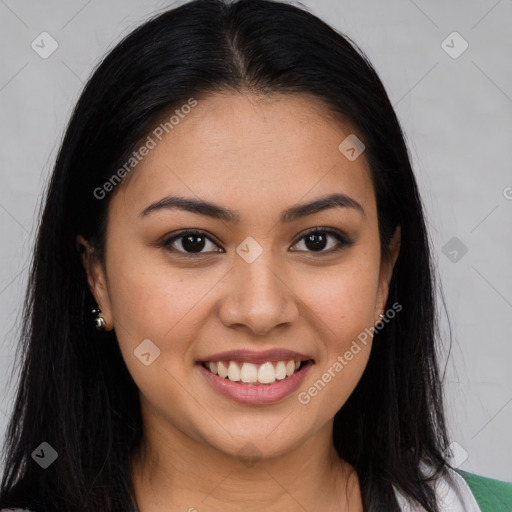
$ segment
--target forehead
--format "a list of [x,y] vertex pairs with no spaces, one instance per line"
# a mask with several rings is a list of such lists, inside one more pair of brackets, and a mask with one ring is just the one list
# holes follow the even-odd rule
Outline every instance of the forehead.
[[[250,94],[216,93],[198,101],[193,108],[176,108],[162,119],[162,123],[149,133],[151,148],[130,174],[112,199],[113,207],[119,202],[118,196],[124,196],[124,209],[143,209],[146,204],[171,194],[199,198],[222,204],[237,203],[237,210],[252,209],[261,212],[263,206],[270,208],[278,204],[293,204],[313,199],[318,196],[338,192],[351,196],[368,210],[374,209],[374,192],[364,153],[352,162],[339,149],[340,144],[354,132],[351,126],[334,117],[328,107],[318,98],[301,94],[274,94],[267,96]],[[167,129],[161,129],[167,120]]]

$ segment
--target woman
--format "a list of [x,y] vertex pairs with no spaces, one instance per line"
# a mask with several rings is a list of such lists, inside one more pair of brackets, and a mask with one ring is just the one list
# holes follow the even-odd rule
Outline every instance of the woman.
[[35,511],[296,510],[396,511],[401,510],[494,510],[512,505],[510,485],[455,470],[446,459],[449,450],[438,367],[433,273],[422,207],[401,130],[382,84],[370,64],[355,46],[314,16],[293,6],[264,0],[242,0],[227,5],[219,0],[195,0],[158,16],[141,26],[110,52],[88,82],[68,126],[48,190],[33,261],[23,336],[24,360],[14,411],[8,430],[6,465],[0,492],[0,507]]

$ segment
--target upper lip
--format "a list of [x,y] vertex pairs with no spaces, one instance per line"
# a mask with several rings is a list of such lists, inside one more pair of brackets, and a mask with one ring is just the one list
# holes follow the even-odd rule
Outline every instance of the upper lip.
[[269,349],[264,351],[239,350],[227,351],[214,354],[198,360],[198,362],[208,362],[231,361],[248,362],[256,364],[262,364],[266,362],[281,361],[287,361],[291,360],[298,361],[306,361],[312,359],[312,357],[308,355],[285,349]]

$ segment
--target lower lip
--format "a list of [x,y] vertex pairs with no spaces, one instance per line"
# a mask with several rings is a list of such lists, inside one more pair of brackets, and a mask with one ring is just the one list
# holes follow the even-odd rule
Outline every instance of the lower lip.
[[300,369],[291,376],[275,382],[271,384],[261,384],[257,385],[234,382],[226,378],[222,378],[208,370],[200,362],[196,365],[201,373],[212,387],[221,394],[237,402],[245,404],[258,405],[268,404],[277,402],[283,399],[292,393],[299,387],[313,363],[310,359]]

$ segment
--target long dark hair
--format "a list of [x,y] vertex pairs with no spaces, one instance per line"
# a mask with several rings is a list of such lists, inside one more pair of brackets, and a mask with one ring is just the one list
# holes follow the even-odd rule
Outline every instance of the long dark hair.
[[[382,258],[389,258],[387,247],[397,225],[401,225],[401,247],[391,280],[388,305],[399,303],[403,309],[385,328],[377,332],[368,365],[354,392],[334,418],[333,442],[340,456],[355,467],[360,481],[365,511],[398,511],[393,486],[431,512],[438,510],[430,479],[421,469],[421,460],[432,466],[431,479],[445,473],[447,465],[443,455],[448,445],[437,356],[439,336],[435,294],[435,279],[423,210],[401,128],[383,86],[372,66],[356,45],[304,9],[270,0],[243,0],[227,3],[220,0],[195,0],[153,17],[122,40],[94,71],[75,108],[60,149],[42,212],[27,294],[20,348],[22,359],[16,399],[6,438],[5,467],[0,490],[0,506],[19,506],[42,512],[88,511],[131,511],[134,502],[130,471],[131,452],[141,439],[142,425],[137,388],[124,363],[114,332],[97,333],[88,312],[94,304],[76,244],[77,233],[91,241],[102,254],[109,195],[100,201],[93,191],[107,182],[161,118],[193,97],[199,101],[213,91],[311,94],[324,101],[332,113],[348,120],[363,138],[377,202]],[[33,453],[45,441],[57,451],[58,460],[44,470],[35,460]]]

